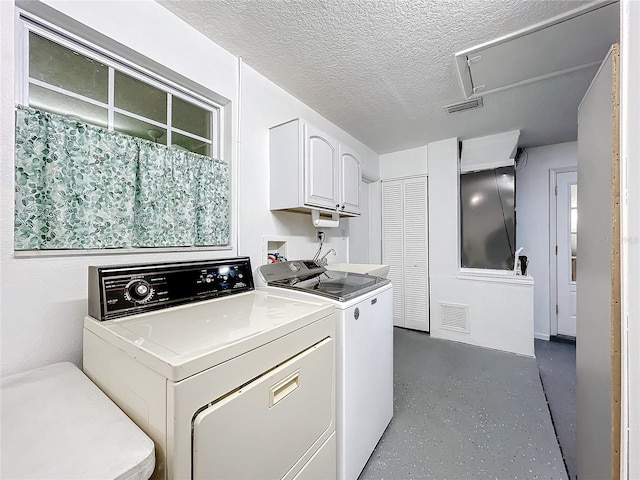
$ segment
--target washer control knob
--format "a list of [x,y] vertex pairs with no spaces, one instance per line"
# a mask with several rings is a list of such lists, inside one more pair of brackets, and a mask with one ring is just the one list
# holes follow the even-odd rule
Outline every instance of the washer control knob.
[[154,292],[152,287],[146,280],[142,279],[136,279],[129,282],[125,288],[125,298],[133,302],[138,303],[143,303],[151,299]]
[[148,294],[149,290],[149,286],[145,284],[141,283],[137,284],[135,288],[136,294],[142,297],[146,296]]
[[294,262],[290,264],[290,269],[294,272],[295,272],[299,271],[301,267],[300,266],[298,263]]

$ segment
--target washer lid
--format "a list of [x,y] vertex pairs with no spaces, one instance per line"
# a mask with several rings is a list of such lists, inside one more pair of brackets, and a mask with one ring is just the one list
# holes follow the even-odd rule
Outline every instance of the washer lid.
[[228,297],[195,303],[104,322],[99,322],[91,317],[85,317],[85,329],[95,334],[135,357],[141,362],[172,381],[178,381],[237,356],[331,314],[335,308],[331,305],[320,301],[293,299],[283,295],[260,291],[253,291]]
[[301,280],[297,279],[283,280],[268,283],[268,285],[307,292],[344,302],[363,295],[390,283],[390,280],[384,278],[363,274],[349,272],[333,271],[325,271],[324,273],[308,278]]

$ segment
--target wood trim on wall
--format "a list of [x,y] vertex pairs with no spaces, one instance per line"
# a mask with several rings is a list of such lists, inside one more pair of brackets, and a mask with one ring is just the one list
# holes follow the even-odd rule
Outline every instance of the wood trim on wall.
[[612,47],[612,154],[611,172],[612,192],[611,263],[611,402],[611,479],[620,480],[620,442],[621,408],[621,302],[620,227],[620,86],[620,48],[618,43]]

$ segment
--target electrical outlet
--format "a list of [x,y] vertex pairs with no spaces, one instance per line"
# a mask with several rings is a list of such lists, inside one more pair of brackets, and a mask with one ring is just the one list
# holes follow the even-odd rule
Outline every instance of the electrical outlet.
[[317,240],[322,243],[324,242],[325,238],[325,233],[321,231],[318,231],[317,234]]

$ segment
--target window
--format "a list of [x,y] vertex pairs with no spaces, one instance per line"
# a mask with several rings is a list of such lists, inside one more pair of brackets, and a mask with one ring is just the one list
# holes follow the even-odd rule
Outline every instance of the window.
[[472,268],[507,270],[513,269],[515,241],[515,168],[511,166],[463,174],[460,175],[461,212],[461,267]]
[[229,248],[231,240],[230,164],[220,156],[221,106],[172,82],[156,76],[96,46],[73,40],[71,35],[41,21],[21,14],[18,36],[15,168],[14,251],[46,250],[129,249],[156,247],[202,247]]
[[219,106],[171,86],[166,82],[130,68],[84,45],[79,44],[29,22],[25,22],[25,51],[28,57],[24,63],[23,91],[18,103],[124,133],[133,136],[207,156],[219,158],[218,126]]
[[570,282],[576,282],[577,266],[577,238],[578,234],[577,225],[578,220],[577,189],[577,184],[570,184],[570,225],[571,265],[571,269]]

